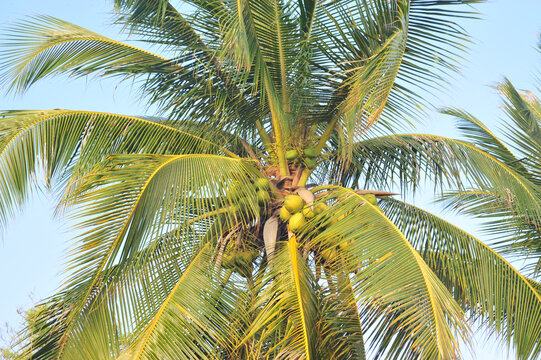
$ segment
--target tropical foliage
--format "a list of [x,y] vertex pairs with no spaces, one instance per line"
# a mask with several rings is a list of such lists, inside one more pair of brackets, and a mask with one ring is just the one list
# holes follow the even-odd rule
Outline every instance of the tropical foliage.
[[400,133],[426,104],[425,92],[441,85],[448,73],[455,71],[468,38],[456,20],[474,16],[465,5],[474,2],[457,0],[257,1],[185,1],[179,11],[166,0],[115,0],[119,24],[167,56],[113,40],[56,18],[41,16],[21,21],[10,29],[0,58],[3,70],[1,82],[12,91],[23,91],[41,79],[55,74],[108,76],[139,81],[143,96],[159,110],[158,117],[148,118],[75,110],[3,111],[0,122],[0,213],[5,224],[31,192],[38,170],[60,197],[58,209],[81,229],[71,255],[64,289],[42,302],[24,341],[22,357],[36,359],[365,359],[369,348],[375,358],[404,359],[455,359],[461,356],[460,344],[469,342],[470,321],[477,320],[502,336],[522,360],[541,355],[541,294],[537,283],[525,277],[478,239],[429,212],[392,198],[391,187],[398,182],[403,191],[415,191],[427,180],[440,189],[490,188],[498,197],[511,193],[536,217],[541,214],[535,182],[477,144],[433,135]]
[[541,274],[541,230],[536,206],[541,202],[539,190],[541,183],[541,165],[538,154],[541,150],[541,103],[537,97],[530,92],[522,92],[517,90],[507,78],[498,88],[504,99],[504,111],[510,121],[504,128],[507,141],[500,139],[476,118],[470,114],[456,109],[446,109],[446,113],[456,117],[459,122],[459,128],[470,141],[506,165],[515,176],[524,178],[534,186],[531,197],[527,200],[516,196],[510,191],[505,195],[496,191],[490,187],[474,187],[445,194],[444,199],[451,208],[467,213],[474,214],[486,220],[485,230],[497,240],[496,245],[503,253],[520,254],[528,261],[524,269],[537,278]]

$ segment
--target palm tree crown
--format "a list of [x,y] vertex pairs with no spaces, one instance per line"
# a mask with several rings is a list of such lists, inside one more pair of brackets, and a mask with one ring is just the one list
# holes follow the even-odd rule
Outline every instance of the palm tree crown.
[[[365,340],[377,359],[459,359],[459,344],[469,338],[468,320],[479,320],[505,337],[521,359],[536,358],[541,352],[541,295],[538,284],[524,277],[498,254],[471,235],[426,211],[392,198],[391,185],[398,181],[404,190],[415,190],[425,178],[444,188],[490,187],[495,194],[511,193],[526,201],[539,190],[531,181],[473,143],[431,135],[399,133],[424,104],[423,92],[441,85],[447,73],[455,70],[467,36],[454,20],[473,15],[460,7],[475,1],[447,0],[371,0],[343,1],[215,0],[185,1],[180,12],[168,0],[114,0],[121,25],[168,55],[164,57],[105,37],[56,18],[40,16],[19,23],[11,29],[0,57],[4,70],[0,79],[11,91],[23,91],[37,81],[52,74],[113,76],[138,79],[143,95],[158,108],[160,117],[148,118],[74,110],[4,111],[0,123],[0,213],[5,223],[29,193],[36,170],[43,167],[47,183],[53,184],[60,194],[59,211],[66,211],[83,230],[72,253],[65,287],[41,304],[27,333],[24,357],[35,359],[366,359]],[[531,212],[541,216],[537,202]]]

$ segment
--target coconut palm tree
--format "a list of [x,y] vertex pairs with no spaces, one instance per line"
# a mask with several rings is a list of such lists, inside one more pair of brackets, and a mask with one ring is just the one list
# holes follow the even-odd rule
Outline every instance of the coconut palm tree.
[[447,73],[454,71],[467,37],[455,19],[472,16],[463,6],[471,2],[456,0],[341,1],[215,0],[185,1],[180,12],[166,0],[115,0],[119,21],[128,32],[167,54],[166,58],[54,18],[41,16],[21,21],[10,30],[1,55],[3,84],[13,91],[23,91],[40,79],[55,74],[112,76],[139,81],[143,96],[159,110],[155,118],[75,110],[5,111],[0,121],[0,213],[5,223],[30,193],[37,170],[44,170],[45,180],[61,197],[57,208],[82,229],[72,250],[64,287],[37,307],[24,349],[24,358],[41,359],[365,359],[368,345],[374,358],[405,359],[457,359],[470,334],[469,322],[478,320],[503,337],[521,359],[536,358],[541,352],[541,294],[538,287],[478,239],[433,214],[391,197],[392,184],[400,183],[403,191],[416,191],[425,180],[440,188],[490,185],[498,195],[510,192],[526,201],[537,188],[529,180],[470,142],[429,135],[399,133],[424,104],[426,91],[440,85]]
[[510,122],[505,124],[504,130],[507,141],[502,140],[473,115],[457,109],[448,109],[443,112],[458,118],[459,128],[470,141],[503,163],[517,176],[523,177],[535,186],[533,196],[526,201],[510,192],[506,195],[500,193],[489,187],[474,187],[446,193],[444,198],[453,209],[478,216],[486,220],[486,231],[497,240],[495,245],[502,253],[521,254],[527,261],[524,270],[536,277],[541,276],[541,231],[536,210],[537,204],[541,202],[540,194],[541,178],[541,165],[539,157],[541,150],[541,102],[532,92],[519,92],[509,80],[505,80],[497,86],[504,100],[504,111]]

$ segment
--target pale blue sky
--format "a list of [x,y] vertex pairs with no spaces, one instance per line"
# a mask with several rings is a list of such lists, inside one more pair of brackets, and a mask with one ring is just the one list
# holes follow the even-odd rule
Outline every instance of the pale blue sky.
[[[455,106],[471,112],[492,128],[501,127],[503,119],[499,109],[500,101],[492,85],[508,76],[518,88],[535,90],[536,86],[534,78],[541,63],[541,56],[536,49],[541,23],[541,2],[537,0],[493,0],[475,7],[482,13],[483,21],[468,21],[465,25],[475,41],[462,71],[445,94],[439,94],[438,107]],[[51,294],[61,283],[65,251],[69,245],[69,225],[60,219],[53,219],[52,214],[54,203],[47,194],[37,194],[34,198],[3,232],[0,248],[0,325],[18,326],[19,318],[16,310],[28,308],[37,300]],[[0,109],[33,109],[62,108],[95,110],[136,115],[146,114],[146,108],[138,99],[135,91],[131,91],[128,83],[119,85],[115,82],[106,80],[95,81],[91,79],[69,80],[62,78],[54,78],[39,83],[23,96],[13,97],[0,95]],[[110,25],[112,4],[111,0],[0,0],[0,25],[12,22],[26,15],[39,14],[52,15],[116,39],[125,40],[125,35],[118,35],[118,28]],[[471,359],[501,360],[515,359],[493,341],[486,341],[479,335]],[[429,118],[424,120],[418,131],[450,136],[457,134],[450,119],[431,112]],[[456,216],[450,216],[454,223],[475,232],[477,223]],[[420,196],[413,200],[418,204],[426,205],[428,196]]]

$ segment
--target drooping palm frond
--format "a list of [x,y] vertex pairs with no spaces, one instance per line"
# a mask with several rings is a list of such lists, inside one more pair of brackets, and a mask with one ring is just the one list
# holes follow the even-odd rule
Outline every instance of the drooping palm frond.
[[124,76],[147,74],[154,72],[187,72],[181,66],[162,57],[138,48],[103,36],[75,25],[53,17],[39,16],[26,21],[13,24],[3,44],[4,48],[0,60],[6,65],[0,77],[0,83],[7,85],[8,89],[21,92],[27,89],[37,81],[50,75],[66,73],[72,76],[82,76],[94,73],[102,75],[109,75],[118,74]]
[[4,170],[0,175],[1,182],[0,211],[3,221],[25,198],[31,191],[31,176],[42,166],[45,171],[45,179],[48,183],[56,177],[66,178],[82,173],[94,164],[114,153],[152,153],[157,154],[218,153],[235,155],[210,141],[181,130],[162,124],[134,117],[106,113],[64,110],[51,110],[47,111],[9,111],[1,114],[0,123],[0,161]]
[[[341,253],[345,262],[338,262],[338,266],[343,266],[346,273],[356,273],[351,280],[357,302],[361,309],[361,318],[366,325],[366,332],[373,334],[372,342],[378,356],[388,356],[394,359],[405,358],[410,359],[421,358],[432,359],[458,357],[456,336],[466,339],[467,329],[459,319],[464,315],[448,291],[412,246],[404,235],[376,206],[372,205],[362,196],[349,189],[336,187],[321,199],[336,202],[314,220],[313,234],[307,229],[307,240],[311,247],[319,249],[322,254],[331,251],[326,260],[334,262]],[[341,217],[339,222],[329,223],[330,219]],[[385,321],[387,317],[393,321]]]
[[[488,324],[499,333],[506,342],[514,346],[517,358],[524,359],[535,358],[541,346],[541,295],[529,280],[512,267],[506,260],[478,239],[440,218],[416,207],[396,200],[385,200],[380,203],[383,211],[405,234],[424,259],[452,293],[456,300],[481,323]],[[521,301],[509,306],[518,297]]]
[[[485,229],[490,235],[495,237],[494,243],[499,251],[511,253],[521,252],[530,260],[525,268],[533,274],[539,274],[541,263],[539,257],[541,247],[538,215],[534,209],[540,201],[539,194],[527,201],[515,189],[510,188],[505,192],[495,189],[494,184],[472,184],[472,188],[461,191],[447,193],[443,199],[451,208],[486,219]],[[541,138],[541,104],[535,96],[517,91],[510,81],[506,80],[498,87],[504,98],[504,110],[511,122],[506,125],[506,137],[510,142],[511,148],[506,147],[502,140],[497,139],[481,122],[468,114],[457,110],[447,110],[446,113],[457,118],[464,134],[472,140],[477,146],[498,159],[515,172],[530,182],[538,189],[541,182],[540,173],[541,165],[537,155],[541,150],[540,144]]]
[[446,186],[464,188],[470,185],[480,187],[493,188],[495,192],[503,196],[511,192],[517,197],[523,198],[523,204],[528,203],[527,207],[534,216],[541,215],[538,201],[539,189],[529,179],[524,177],[512,167],[502,162],[496,157],[480,149],[471,143],[439,136],[423,134],[401,134],[383,136],[365,140],[360,142],[356,146],[356,162],[351,164],[347,172],[337,174],[342,177],[330,179],[348,185],[352,185],[360,181],[367,187],[374,186],[381,188],[390,188],[392,181],[400,181],[400,185],[405,189],[415,189],[423,179],[428,179],[435,184],[435,188],[441,190]]
[[253,323],[245,341],[247,341],[258,332],[264,329],[262,334],[258,341],[264,342],[277,337],[284,339],[277,342],[271,340],[272,347],[260,355],[264,358],[293,358],[302,357],[308,359],[315,359],[320,358],[316,326],[316,322],[319,316],[313,276],[299,253],[297,241],[294,234],[270,264],[270,271],[265,281],[270,283],[262,293],[260,298],[253,305],[261,308]]
[[[133,155],[114,158],[104,165],[100,165],[71,186],[64,199],[66,206],[76,205],[74,216],[85,230],[80,236],[79,245],[74,249],[69,268],[70,275],[63,291],[62,299],[71,312],[55,326],[64,329],[61,337],[56,345],[59,356],[70,358],[69,348],[79,349],[79,344],[87,343],[85,319],[105,302],[117,322],[123,322],[118,327],[125,334],[137,334],[144,322],[169,294],[163,291],[175,291],[171,287],[171,279],[161,272],[160,266],[176,271],[178,266],[176,257],[180,256],[180,260],[190,262],[194,251],[205,246],[214,246],[223,232],[238,223],[249,222],[255,217],[257,204],[254,191],[252,203],[239,212],[237,199],[226,196],[227,182],[244,183],[245,191],[249,189],[249,180],[257,173],[241,160],[218,156],[202,155],[151,156]],[[150,284],[158,276],[159,282],[153,296],[138,299],[140,289],[152,290]],[[195,173],[200,175],[199,179],[192,178]]]

